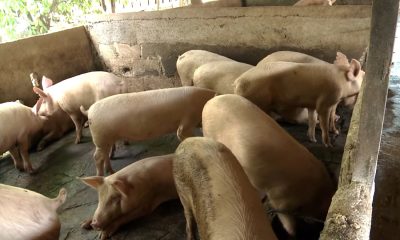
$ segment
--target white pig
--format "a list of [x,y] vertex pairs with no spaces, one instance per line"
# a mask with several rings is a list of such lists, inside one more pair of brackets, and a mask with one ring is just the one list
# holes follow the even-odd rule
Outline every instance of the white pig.
[[87,229],[93,228],[102,231],[101,235],[101,239],[105,239],[113,234],[123,225],[133,220],[149,214],[162,203],[169,200],[178,198],[172,174],[172,164],[173,154],[147,158],[133,163],[113,174],[107,177],[96,176],[81,178],[84,183],[97,190],[99,202],[93,218],[86,221],[81,226]]
[[212,99],[205,105],[202,118],[203,135],[220,142],[230,149],[243,168],[253,186],[266,194],[272,207],[278,212],[278,216],[287,232],[293,236],[296,232],[296,216],[316,218],[323,221],[326,216],[334,190],[333,184],[324,165],[318,160],[303,146],[292,137],[264,112],[248,100],[238,95],[227,94],[218,96]]
[[44,76],[42,82],[43,90],[37,87],[32,88],[41,98],[40,105],[38,100],[37,108],[38,110],[37,114],[43,116],[50,116],[61,108],[64,111],[70,116],[75,126],[76,132],[76,138],[75,143],[79,143],[82,136],[82,128],[86,119],[80,110],[80,106],[88,108],[97,101],[108,96],[127,92],[126,83],[120,78],[111,73],[105,72],[89,72],[62,81],[54,85],[51,80]]
[[177,191],[184,209],[186,221],[186,231],[188,240],[195,239],[195,223],[199,232],[200,239],[205,240],[218,240],[222,239],[237,240],[275,240],[277,239],[261,203],[258,193],[251,184],[243,169],[231,151],[224,145],[209,138],[198,137],[185,139],[179,146],[176,151],[173,163],[173,175],[175,182]]
[[16,102],[8,102],[0,104],[0,155],[7,151],[9,151],[12,157],[15,166],[18,170],[33,173],[33,168],[30,161],[28,151],[33,141],[35,135],[40,134],[44,121],[42,117],[38,117],[33,113],[31,108]]
[[56,211],[65,201],[67,194],[66,190],[64,188],[60,189],[58,196],[53,199],[48,198],[38,193],[25,189],[2,184],[0,184],[0,239],[5,240],[50,240],[59,239],[60,229],[61,225]]
[[203,50],[190,50],[179,56],[176,64],[177,70],[181,80],[182,86],[193,86],[193,79],[194,73],[201,65],[215,61],[234,61],[231,59],[218,54]]
[[193,135],[193,130],[201,121],[201,114],[204,104],[216,94],[212,90],[194,87],[181,87],[179,88],[172,88],[153,90],[135,93],[121,94],[109,97],[101,100],[92,105],[88,112],[89,125],[93,141],[96,146],[94,157],[97,171],[97,175],[104,175],[104,169],[111,173],[113,172],[111,167],[109,155],[115,142],[119,140],[129,140],[133,141],[144,140],[158,137],[177,130],[177,135],[180,140]]
[[225,60],[223,61],[213,61],[202,65],[195,70],[193,77],[193,85],[199,87],[205,88],[213,90],[219,94],[234,94],[234,86],[233,84],[236,78],[254,66],[244,63],[239,62],[232,60]]
[[[310,111],[311,115],[309,119],[308,108],[296,108],[285,106],[280,106],[280,108],[276,110],[283,119],[289,122],[296,123],[309,123],[309,128],[307,134],[311,142],[316,142],[315,133],[315,126],[314,119],[316,115],[315,111]],[[291,62],[304,63],[327,64],[327,62],[306,54],[298,52],[290,51],[278,51],[269,55],[260,61],[257,65],[257,67],[271,67],[270,62],[279,62],[277,61]],[[329,127],[330,131],[336,133],[334,134],[339,134],[339,132],[336,128],[335,124],[335,120],[339,119],[339,116],[336,115],[336,106],[331,109],[330,118],[331,119]],[[355,97],[346,98],[346,105],[350,105],[350,101],[351,102],[355,103]]]
[[[330,122],[335,120],[330,117],[333,110],[342,99],[356,95],[360,90],[362,81],[365,73],[361,69],[360,63],[354,59],[349,63],[346,57],[339,52],[335,64],[303,63],[281,62],[272,62],[267,64],[262,68],[253,68],[243,74],[235,80],[235,94],[243,96],[250,100],[265,111],[268,112],[284,107],[295,108],[295,107],[308,108],[309,112],[312,113],[316,110],[319,116],[323,142],[325,146],[331,146],[329,135],[329,128]],[[317,118],[316,114],[308,114],[311,123],[309,129],[315,129]]]
[[[74,125],[69,115],[60,108],[58,108],[53,112],[49,115],[45,116],[40,116],[44,121],[42,129],[38,137],[39,141],[35,150],[39,151],[43,150],[48,144],[63,137],[67,132],[73,129]],[[32,111],[36,113],[38,104],[37,102],[32,108]],[[41,98],[37,101],[42,101],[43,99]]]

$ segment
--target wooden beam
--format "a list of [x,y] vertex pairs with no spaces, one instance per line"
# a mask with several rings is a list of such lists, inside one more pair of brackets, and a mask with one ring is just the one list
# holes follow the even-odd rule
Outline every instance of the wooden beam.
[[369,50],[367,61],[367,66],[363,89],[353,114],[352,121],[347,139],[342,163],[338,189],[332,201],[323,232],[321,234],[320,240],[337,239],[369,239],[372,213],[372,204],[374,189],[374,183],[384,117],[388,87],[389,77],[399,5],[399,0],[374,0],[372,8],[371,28]]

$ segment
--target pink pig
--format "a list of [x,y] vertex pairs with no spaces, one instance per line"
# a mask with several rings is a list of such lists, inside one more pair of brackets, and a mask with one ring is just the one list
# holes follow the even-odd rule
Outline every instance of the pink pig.
[[61,109],[67,113],[71,118],[75,126],[76,132],[76,138],[75,143],[79,143],[82,136],[82,127],[86,119],[86,117],[80,112],[80,106],[87,108],[100,99],[113,95],[127,92],[125,82],[120,78],[111,73],[98,71],[86,73],[64,80],[54,85],[51,79],[43,77],[42,82],[43,90],[37,87],[33,88],[34,92],[38,94],[40,98],[37,104],[37,114],[41,116],[50,116]]
[[56,210],[65,202],[67,194],[66,190],[64,188],[60,189],[59,194],[56,198],[52,199],[46,197],[38,193],[25,189],[2,184],[0,184],[0,239],[5,240],[51,240],[58,239],[61,226]]
[[98,206],[94,214],[93,218],[86,221],[81,226],[87,229],[93,228],[102,231],[101,235],[101,239],[105,239],[113,234],[123,225],[133,220],[149,214],[162,203],[169,200],[178,198],[172,174],[172,164],[173,154],[147,158],[133,163],[113,174],[107,177],[96,176],[81,178],[84,183],[97,190],[99,201]]
[[43,117],[38,117],[33,113],[31,108],[16,102],[8,102],[0,104],[0,154],[9,151],[13,159],[16,168],[22,171],[33,173],[33,169],[30,161],[28,151],[32,143],[34,136],[41,133],[44,121]]

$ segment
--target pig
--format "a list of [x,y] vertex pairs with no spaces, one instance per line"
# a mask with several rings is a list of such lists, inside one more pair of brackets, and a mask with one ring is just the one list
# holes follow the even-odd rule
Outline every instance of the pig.
[[5,240],[50,240],[59,239],[59,235],[61,226],[56,210],[65,202],[67,195],[65,188],[61,188],[57,197],[53,199],[44,196],[36,192],[25,189],[2,184],[0,184],[0,230],[0,239]]
[[228,94],[218,96],[212,99],[204,106],[202,118],[203,133],[205,137],[211,138],[223,144],[230,149],[243,168],[253,186],[261,192],[265,193],[272,207],[277,211],[277,215],[287,232],[294,237],[296,233],[296,216],[310,217],[324,221],[334,190],[334,185],[324,165],[311,154],[304,146],[299,143],[264,112],[248,100],[238,95]]
[[[302,124],[308,123],[309,127],[307,134],[311,142],[316,142],[315,133],[314,118],[316,118],[316,114],[315,111],[310,111],[311,118],[308,117],[308,108],[299,108],[283,107],[281,106],[278,111],[279,115],[286,121],[293,123]],[[269,55],[260,61],[257,65],[259,67],[268,67],[270,62],[284,61],[287,62],[324,64],[328,63],[327,62],[306,54],[298,52],[290,51],[278,51]],[[340,117],[336,115],[336,111],[337,105],[332,109],[330,119],[335,121],[330,121],[329,130],[337,135],[340,132],[336,129],[335,122]],[[351,102],[355,103],[355,97],[344,98],[347,106]],[[278,116],[277,120],[281,119]],[[309,123],[309,118],[311,120]]]
[[33,174],[34,170],[30,161],[28,151],[34,141],[34,137],[42,131],[44,120],[43,118],[35,115],[31,108],[16,102],[8,102],[0,104],[0,129],[0,155],[7,151],[9,151],[14,162],[15,168],[21,171],[25,171]]
[[[43,126],[39,134],[36,138],[39,140],[35,150],[39,151],[43,150],[50,143],[61,138],[74,127],[74,125],[69,115],[60,108],[59,108],[50,115],[41,117],[44,121]],[[32,108],[32,110],[35,114],[37,111],[38,102]],[[38,101],[42,101],[40,98]]]
[[182,86],[193,86],[193,79],[194,73],[201,65],[212,62],[217,61],[233,61],[232,59],[222,56],[218,54],[203,50],[190,50],[179,56],[176,65],[177,71],[181,80]]
[[40,98],[37,104],[37,114],[41,116],[51,116],[52,114],[60,109],[67,113],[72,120],[75,126],[76,136],[75,143],[79,143],[81,141],[83,124],[85,123],[85,116],[81,113],[80,108],[81,105],[88,108],[95,102],[108,96],[127,92],[127,88],[125,82],[120,78],[111,73],[98,71],[86,73],[67,79],[53,85],[52,80],[44,76],[42,79],[42,84],[43,90],[37,87],[33,87],[33,91],[38,94]]
[[252,185],[235,157],[229,149],[224,145],[209,138],[199,137],[192,137],[183,141],[177,148],[173,162],[173,175],[179,197],[183,206],[186,220],[186,227],[187,239],[195,239],[194,229],[194,224],[197,224],[197,228],[199,232],[200,239],[207,240],[219,239],[242,240],[277,240],[260,200],[258,193]]
[[331,6],[337,1],[335,0],[300,0],[293,5],[294,6],[303,6],[318,5]]
[[99,101],[92,105],[88,111],[89,126],[93,141],[96,146],[94,157],[97,173],[97,175],[104,175],[104,169],[113,174],[109,155],[115,142],[119,140],[130,141],[145,140],[161,136],[170,132],[177,131],[177,135],[180,140],[193,135],[194,128],[200,123],[202,110],[205,103],[215,95],[215,92],[207,89],[192,87],[181,87],[179,88],[172,88],[153,90],[135,93],[121,94],[109,97]]
[[344,54],[338,53],[334,64],[278,62],[272,62],[267,64],[262,68],[253,68],[244,73],[235,80],[235,94],[245,97],[267,112],[279,110],[279,108],[307,108],[309,112],[309,129],[314,129],[317,121],[317,115],[314,110],[318,113],[322,135],[322,139],[325,146],[332,146],[329,137],[329,125],[334,126],[332,112],[340,101],[344,98],[354,96],[360,91],[361,85],[365,74],[361,69],[360,63],[353,58],[350,63]]
[[202,65],[196,69],[193,75],[193,85],[199,87],[210,89],[214,91],[219,94],[234,94],[234,86],[233,84],[236,78],[254,66],[244,63],[239,62],[232,60],[224,60],[222,61],[213,61]]
[[131,164],[115,173],[107,177],[95,176],[80,178],[84,183],[97,190],[99,202],[93,218],[86,221],[81,226],[87,229],[93,228],[101,231],[101,239],[105,239],[113,234],[123,225],[133,220],[149,214],[162,203],[170,200],[178,198],[172,174],[172,168],[173,154],[157,156],[144,159]]

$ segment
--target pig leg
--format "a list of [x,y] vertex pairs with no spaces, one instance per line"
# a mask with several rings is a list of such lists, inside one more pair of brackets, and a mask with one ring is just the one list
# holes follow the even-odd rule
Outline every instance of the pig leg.
[[18,149],[21,156],[23,160],[24,170],[29,173],[33,173],[34,171],[31,164],[29,157],[29,152],[28,154],[29,146],[29,141],[30,140],[26,139],[21,143],[19,144]]
[[177,130],[177,136],[180,141],[182,141],[187,138],[190,137],[194,136],[194,126],[197,126],[198,123],[197,123],[193,126],[192,127],[189,120],[183,120],[179,126]]
[[81,228],[83,228],[87,230],[93,229],[92,228],[91,224],[92,222],[92,218],[85,220],[81,223]]
[[295,236],[296,232],[296,223],[295,218],[284,214],[278,213],[277,215],[282,224],[284,228],[288,233],[291,236]]
[[318,142],[317,141],[315,137],[315,130],[317,122],[317,114],[315,110],[316,109],[308,109],[308,129],[307,136],[308,136],[310,141],[316,143],[314,142]]
[[332,147],[331,142],[330,144],[329,129],[329,119],[331,111],[331,107],[325,108],[321,108],[321,107],[317,109],[317,112],[319,116],[320,120],[320,125],[322,133],[322,138],[323,142],[326,147]]
[[[103,148],[96,147],[95,154],[94,152],[94,157],[96,168],[96,175],[99,176],[104,176],[104,171],[105,161],[110,161],[109,156],[110,150],[111,152],[111,147],[107,147]],[[111,169],[111,165],[109,162],[109,166]]]
[[109,157],[108,159],[104,161],[104,169],[110,174],[111,174],[115,173],[111,166],[111,162]]
[[71,115],[71,118],[75,126],[76,134],[75,144],[76,144],[80,143],[82,136],[82,131],[83,125],[85,121],[83,115]]
[[336,109],[338,104],[335,104],[334,107],[332,107],[330,115],[329,128],[330,132],[332,132],[336,135],[339,135],[339,132],[335,125],[336,125],[335,123],[338,116],[336,114]]
[[24,170],[23,165],[21,158],[21,157],[17,148],[17,147],[14,146],[13,148],[9,150],[10,154],[12,158],[16,169],[21,170],[19,171],[23,171]]

